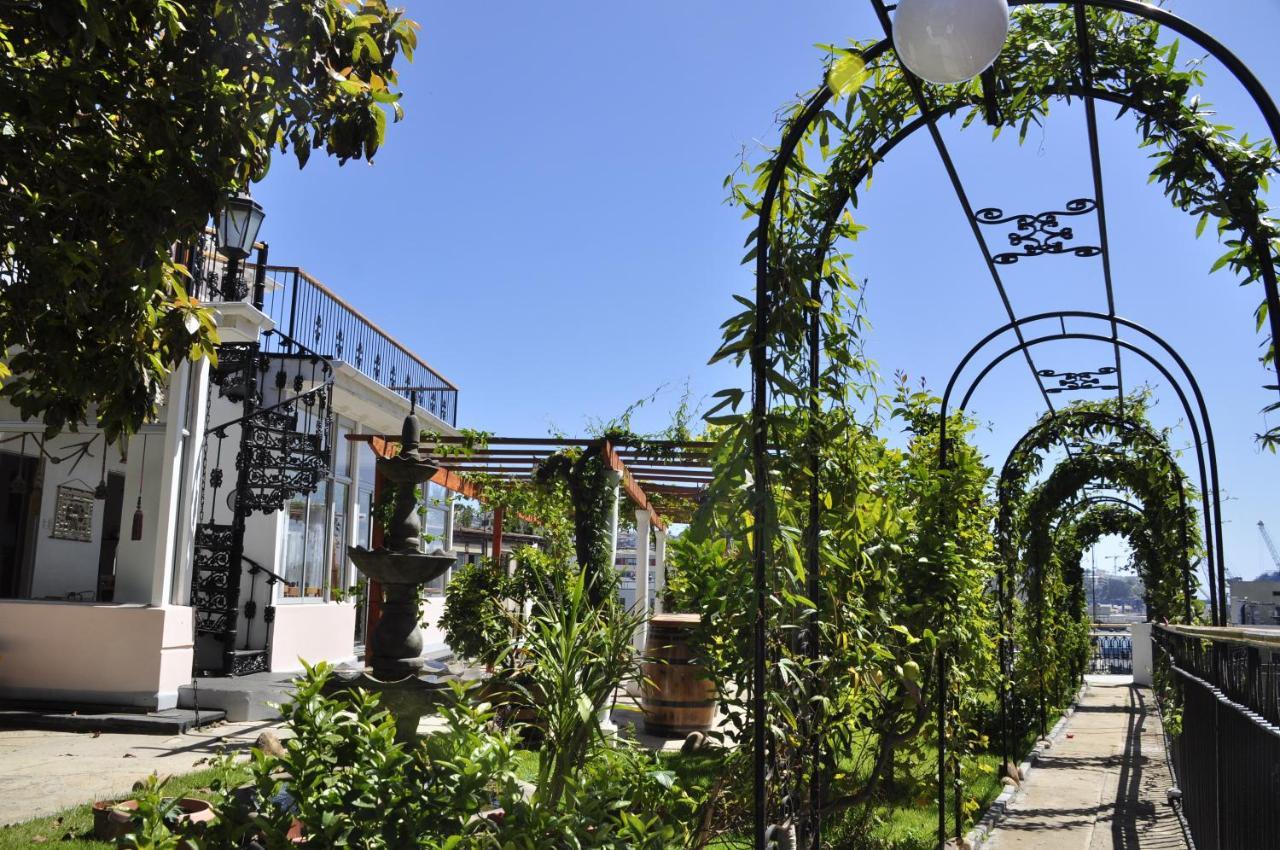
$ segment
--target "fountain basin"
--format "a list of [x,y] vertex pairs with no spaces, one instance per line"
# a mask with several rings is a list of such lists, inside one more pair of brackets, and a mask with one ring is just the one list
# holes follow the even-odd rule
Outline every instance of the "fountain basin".
[[427,583],[444,574],[456,561],[456,555],[452,553],[438,553],[426,554],[415,552],[399,552],[391,550],[369,550],[362,547],[349,547],[348,554],[359,570],[369,578],[383,584],[418,585]]

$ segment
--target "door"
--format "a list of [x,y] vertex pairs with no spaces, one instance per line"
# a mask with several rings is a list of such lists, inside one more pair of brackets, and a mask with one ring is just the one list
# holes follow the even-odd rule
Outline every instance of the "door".
[[12,452],[0,452],[0,598],[19,598],[25,595],[23,575],[28,552],[32,523],[30,513],[37,469],[36,458]]
[[114,594],[116,552],[119,543],[124,503],[125,480],[123,475],[111,473],[107,477],[107,493],[105,501],[97,576],[97,600],[103,602],[112,602]]

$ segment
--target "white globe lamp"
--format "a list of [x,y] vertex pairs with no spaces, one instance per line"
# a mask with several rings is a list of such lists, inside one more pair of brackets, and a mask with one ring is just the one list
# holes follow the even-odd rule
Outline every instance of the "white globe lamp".
[[932,83],[951,84],[970,80],[991,66],[1001,51],[1008,33],[1009,15],[1007,0],[901,0],[896,11],[893,26],[894,47],[903,64],[915,75]]

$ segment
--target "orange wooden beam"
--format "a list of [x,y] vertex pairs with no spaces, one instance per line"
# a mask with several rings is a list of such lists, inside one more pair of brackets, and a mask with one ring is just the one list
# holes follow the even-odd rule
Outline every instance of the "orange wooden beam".
[[667,523],[655,510],[644,491],[623,462],[610,441],[606,440],[602,444],[602,453],[605,460],[613,470],[618,472],[622,478],[622,486],[625,493],[639,508],[648,512],[652,523],[658,530],[667,531]]

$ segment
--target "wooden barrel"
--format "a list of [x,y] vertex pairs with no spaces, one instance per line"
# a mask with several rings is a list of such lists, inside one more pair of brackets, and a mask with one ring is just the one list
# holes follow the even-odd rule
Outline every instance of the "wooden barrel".
[[696,614],[660,614],[650,620],[642,670],[644,678],[641,706],[645,715],[644,728],[647,733],[663,737],[683,737],[692,732],[709,730],[713,724],[716,702],[716,691],[703,666],[693,661],[692,638],[701,617]]

